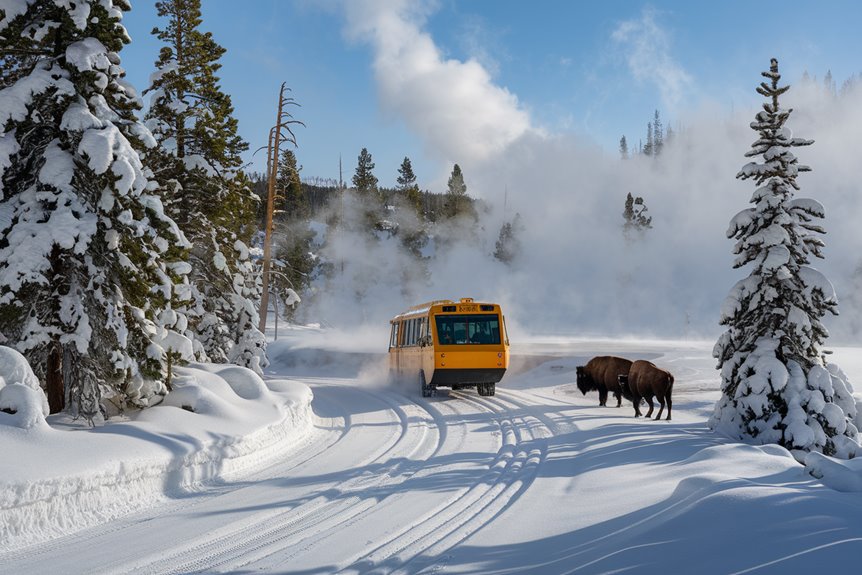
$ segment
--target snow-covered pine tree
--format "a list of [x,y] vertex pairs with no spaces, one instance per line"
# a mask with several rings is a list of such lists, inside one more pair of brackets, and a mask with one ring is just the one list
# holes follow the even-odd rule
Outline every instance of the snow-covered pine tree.
[[165,0],[155,3],[159,16],[167,18],[167,27],[152,32],[167,45],[162,46],[150,89],[151,106],[146,119],[161,148],[152,154],[152,162],[165,193],[164,200],[169,214],[173,216],[192,245],[190,257],[194,304],[188,310],[190,329],[202,347],[197,356],[218,362],[231,361],[257,370],[266,365],[265,338],[256,327],[254,307],[259,298],[259,282],[247,247],[255,231],[255,200],[248,178],[241,171],[241,154],[249,147],[238,134],[230,97],[220,90],[216,73],[220,67],[219,60],[225,51],[209,34],[200,31],[201,19],[200,0]]
[[90,422],[99,413],[103,390],[119,395],[120,402],[146,406],[151,395],[164,392],[166,353],[188,347],[189,341],[169,335],[167,328],[183,329],[184,318],[170,309],[171,298],[182,297],[184,264],[176,259],[184,241],[174,222],[165,215],[148,168],[142,162],[138,152],[156,143],[134,114],[141,106],[135,90],[125,82],[118,51],[130,40],[120,20],[130,6],[125,0],[21,0],[0,2],[0,33],[4,47],[4,58],[15,52],[25,54],[12,82],[0,91],[0,182],[0,329],[8,344],[23,353],[46,386],[52,413],[71,407]]
[[761,73],[766,79],[756,90],[767,99],[751,126],[759,135],[746,157],[760,157],[761,162],[750,162],[736,175],[740,180],[754,179],[757,187],[751,199],[752,206],[733,217],[726,236],[736,239],[734,268],[752,264],[750,275],[736,284],[725,301],[721,314],[721,324],[729,327],[713,348],[722,376],[722,394],[709,421],[710,427],[735,439],[780,444],[800,457],[811,450],[842,458],[853,457],[858,452],[857,431],[853,423],[856,412],[852,389],[844,373],[836,365],[825,363],[821,346],[828,334],[821,321],[826,313],[837,313],[834,287],[820,272],[809,266],[809,256],[823,257],[821,235],[824,231],[817,221],[824,217],[823,205],[811,199],[794,199],[797,174],[811,169],[799,164],[791,148],[810,145],[812,141],[793,137],[785,124],[792,110],[780,108],[779,98],[790,86],[779,86],[778,60],[771,59],[770,71]]

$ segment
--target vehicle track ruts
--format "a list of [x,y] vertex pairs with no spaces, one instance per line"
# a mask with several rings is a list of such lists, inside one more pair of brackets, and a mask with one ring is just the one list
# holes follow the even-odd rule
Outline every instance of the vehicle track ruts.
[[499,426],[502,442],[487,471],[472,484],[463,488],[443,506],[437,508],[364,555],[356,559],[342,572],[397,573],[419,566],[413,562],[436,556],[461,542],[490,522],[509,506],[529,487],[546,454],[545,440],[551,430],[536,418],[529,415],[509,416],[512,406],[520,409],[524,405],[492,397],[476,398],[466,393],[453,392],[455,401],[434,404],[451,409],[455,414],[467,412],[462,408],[468,405],[490,413]]
[[[317,417],[315,431],[326,441],[318,445],[308,443],[294,456],[265,468],[252,481],[226,482],[208,486],[207,490],[184,499],[180,505],[162,506],[66,538],[77,549],[82,544],[98,546],[104,540],[132,540],[141,536],[132,533],[126,534],[121,532],[135,529],[146,530],[146,524],[160,519],[163,508],[172,516],[191,516],[214,512],[221,502],[229,506],[236,495],[262,482],[288,477],[307,466],[313,466],[324,455],[351,433],[355,434],[353,415],[342,405],[328,411],[340,413],[338,417]],[[293,513],[294,518],[299,517],[294,510],[279,508],[269,509],[265,507],[246,519],[237,519],[222,528],[199,533],[186,540],[158,540],[159,533],[147,533],[148,541],[153,544],[151,548],[136,553],[130,548],[129,561],[108,566],[87,554],[73,567],[81,572],[175,572],[178,568],[177,563],[188,559],[207,547],[206,542],[216,538],[231,542],[234,548],[237,535],[245,530],[251,533],[271,519],[271,514]],[[385,453],[386,449],[398,444],[404,434],[404,416],[399,418],[395,409],[386,409],[386,416],[392,419],[387,427],[393,430],[388,445],[373,443],[372,455],[358,462],[366,465]],[[25,571],[35,573],[51,564],[50,555],[56,553],[55,543],[35,549],[28,548],[25,559],[33,568]],[[306,517],[312,509],[327,504],[310,496],[295,507]],[[327,516],[337,517],[338,511],[333,509]],[[87,564],[91,559],[94,563],[91,569]],[[329,404],[337,404],[330,396]],[[355,483],[364,478],[352,478]],[[323,515],[317,515],[318,520],[324,520]],[[209,556],[209,548],[202,553]]]
[[[294,558],[310,551],[313,547],[326,544],[327,538],[336,535],[341,529],[348,529],[355,523],[361,519],[364,513],[359,513],[351,517],[343,518],[343,522],[332,525],[328,532],[318,532],[301,545],[296,545],[294,549],[287,550],[285,545],[270,549],[268,553],[257,552],[244,554],[245,563],[230,566],[233,568],[254,566],[254,568],[273,569],[283,568],[291,563]],[[439,410],[427,402],[417,403],[416,398],[399,394],[391,394],[395,397],[409,401],[409,406],[416,410],[422,410],[430,416],[440,430],[440,441],[433,452],[414,462],[414,470],[411,474],[402,476],[405,480],[415,476],[419,478],[428,474],[422,464],[440,453],[445,441],[453,440],[454,445],[447,445],[447,453],[454,447],[456,452],[463,443],[466,425],[459,419],[455,422],[447,421],[445,412],[457,415],[455,411],[448,409]],[[376,513],[388,504],[391,505],[409,494],[396,491],[374,507]],[[461,490],[461,494],[468,490]]]
[[[404,400],[408,401],[406,409],[418,413],[423,413],[433,421],[438,435],[438,442],[433,451],[420,456],[409,463],[402,461],[397,465],[409,468],[400,473],[399,479],[402,484],[424,475],[424,463],[439,455],[444,445],[448,453],[461,447],[467,434],[466,425],[460,421],[446,421],[446,415],[427,403],[417,403],[415,398],[396,391],[386,391],[381,393],[381,398],[391,403],[399,409]],[[349,517],[342,517],[342,521],[334,524],[324,532],[317,532],[313,538],[307,538],[293,549],[287,550],[285,546],[270,549],[268,553],[247,553],[243,556],[247,561],[241,564],[232,565],[232,568],[246,567],[253,564],[255,569],[271,569],[290,564],[293,558],[309,551],[316,546],[324,544],[328,538],[350,528],[359,521],[363,520],[370,509],[366,509]],[[373,509],[375,513],[386,513],[386,508],[411,495],[397,490],[392,490],[382,500],[375,502]]]
[[385,394],[370,393],[359,388],[339,386],[338,395],[343,394],[345,389],[360,392],[387,406],[391,423],[356,423],[345,430],[344,437],[356,432],[355,427],[382,425],[397,428],[396,432],[353,467],[368,470],[329,487],[316,496],[288,509],[284,508],[257,513],[245,521],[226,527],[223,533],[203,535],[198,543],[185,547],[145,566],[148,572],[181,573],[233,569],[252,560],[268,556],[272,551],[299,546],[310,538],[317,538],[320,533],[335,529],[374,508],[378,503],[374,498],[365,496],[402,480],[404,462],[415,456],[425,457],[439,449],[440,442],[432,430],[438,426],[422,412],[409,414],[399,405],[387,399]]
[[[120,522],[121,527],[90,530],[74,541],[96,546],[140,539],[146,532],[150,549],[130,550],[127,561],[107,566],[91,556],[73,567],[81,572],[120,573],[180,573],[258,570],[282,571],[291,568],[295,561],[319,561],[322,549],[338,549],[324,570],[352,572],[395,573],[416,572],[432,567],[436,558],[491,523],[529,488],[546,456],[546,438],[557,430],[553,417],[546,416],[531,395],[500,390],[496,397],[478,397],[472,392],[452,392],[449,398],[425,399],[398,389],[367,390],[357,387],[355,380],[337,380],[308,381],[314,387],[319,415],[310,436],[318,441],[299,446],[289,459],[261,468],[253,477],[211,485],[176,507]],[[336,543],[364,537],[363,529],[376,523],[386,525],[364,545],[341,550]],[[397,526],[377,519],[391,512],[401,512],[406,520]],[[436,492],[435,497],[414,513],[413,497]],[[33,564],[51,565],[50,551],[34,558]],[[226,517],[221,527],[213,528],[212,514]],[[273,502],[272,490],[279,490],[285,499]],[[161,534],[158,525],[163,520],[170,534]],[[459,458],[469,452],[469,461]]]

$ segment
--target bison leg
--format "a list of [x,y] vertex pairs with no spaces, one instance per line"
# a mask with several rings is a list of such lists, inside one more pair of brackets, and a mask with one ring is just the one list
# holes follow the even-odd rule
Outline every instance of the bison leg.
[[641,398],[637,396],[633,396],[632,400],[635,411],[635,416],[636,418],[641,416],[641,413],[639,407]]
[[666,420],[671,420],[671,410],[672,404],[671,393],[672,392],[668,391],[666,398],[667,407],[668,411],[667,415]]
[[605,406],[607,401],[608,395],[608,391],[605,387],[604,389],[600,389],[598,390],[599,392],[600,406]]
[[649,409],[645,416],[646,418],[650,418],[651,417],[654,410],[654,406],[652,396],[646,398],[647,404],[648,402]]
[[660,420],[665,407],[665,401],[663,397],[659,396],[658,398],[657,396],[658,403],[659,401],[660,408],[657,415],[656,414],[655,420]]
[[622,400],[622,396],[620,392],[618,391],[616,392],[614,392],[614,396],[617,400],[617,406],[615,407],[621,407]]

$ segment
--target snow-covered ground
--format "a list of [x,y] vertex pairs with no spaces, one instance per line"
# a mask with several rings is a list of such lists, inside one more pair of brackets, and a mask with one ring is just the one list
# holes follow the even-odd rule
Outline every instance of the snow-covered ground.
[[[387,386],[378,333],[343,336],[281,327],[264,381],[241,367],[195,365],[183,369],[177,389],[163,404],[92,429],[53,415],[47,425],[21,426],[20,414],[0,413],[0,573],[186,573],[191,572],[356,573],[832,573],[852,571],[862,555],[862,469],[855,460],[839,463],[823,457],[801,466],[783,448],[741,445],[711,433],[705,423],[720,393],[710,342],[536,340],[514,344],[512,367],[493,397],[479,397],[474,391],[442,392],[435,398],[421,398],[418,389]],[[652,360],[676,374],[672,422],[635,420],[631,405],[599,408],[596,394],[581,395],[574,385],[575,366],[600,353]],[[843,348],[832,357],[862,389],[862,348]]]

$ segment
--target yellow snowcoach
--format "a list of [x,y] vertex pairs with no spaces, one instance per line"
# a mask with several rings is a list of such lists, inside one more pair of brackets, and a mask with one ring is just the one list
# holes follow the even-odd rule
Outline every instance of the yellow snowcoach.
[[409,380],[417,377],[423,397],[433,396],[437,387],[449,387],[454,390],[475,387],[481,396],[494,396],[496,383],[501,380],[509,364],[509,342],[505,327],[505,319],[498,304],[476,302],[471,298],[463,298],[458,302],[439,300],[417,305],[391,319],[391,331],[389,349],[389,367],[391,376]]

